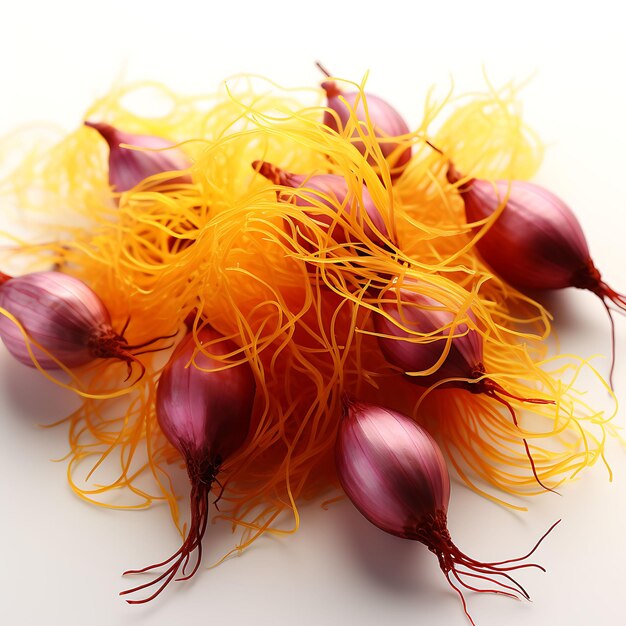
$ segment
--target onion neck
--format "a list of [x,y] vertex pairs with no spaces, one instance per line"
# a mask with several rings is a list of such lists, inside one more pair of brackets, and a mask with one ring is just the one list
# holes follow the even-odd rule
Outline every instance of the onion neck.
[[263,161],[257,160],[252,163],[252,167],[260,174],[263,176],[273,184],[278,185],[285,184],[285,177],[282,169],[270,163]]
[[85,121],[84,125],[97,131],[105,140],[111,148],[117,148],[120,143],[117,136],[117,130],[112,126],[108,124],[102,122],[97,122]]
[[[459,172],[451,162],[449,162],[447,171],[446,172],[446,177],[449,183],[454,185],[467,177]],[[469,190],[472,186],[475,179],[474,178],[470,178],[458,186],[459,192],[465,192]]]
[[327,99],[335,98],[342,94],[342,92],[337,85],[335,81],[324,81],[321,85],[322,89],[325,91]]

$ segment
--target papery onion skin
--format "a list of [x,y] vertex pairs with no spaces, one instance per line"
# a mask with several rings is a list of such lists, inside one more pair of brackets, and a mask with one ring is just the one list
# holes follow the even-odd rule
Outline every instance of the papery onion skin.
[[[345,207],[346,215],[356,217],[358,223],[362,226],[365,237],[375,245],[388,250],[390,236],[382,215],[365,186],[360,189],[360,197],[353,197],[345,179],[339,175],[329,174],[321,174],[309,176],[291,173],[267,162],[255,161],[251,166],[272,183],[296,189],[302,188],[306,190],[300,195],[280,195],[281,200],[289,198],[295,205],[303,208],[308,216],[319,224],[337,244],[355,243],[354,238],[342,224],[340,214],[338,220],[317,210],[315,202],[326,206],[336,213],[339,207]],[[297,238],[304,247],[312,252],[317,250],[310,240],[315,236],[300,225],[304,237]],[[364,218],[365,213],[372,225]],[[311,197],[310,202],[302,196]],[[331,201],[325,197],[336,200]]]
[[[412,156],[410,146],[399,152],[400,144],[388,138],[404,136],[410,133],[409,127],[396,109],[385,100],[375,95],[358,92],[346,92],[341,90],[334,81],[324,81],[321,85],[327,95],[327,107],[333,111],[335,115],[329,111],[324,112],[323,123],[334,131],[340,134],[349,122],[352,110],[359,122],[365,123],[369,117],[376,136],[379,140],[379,146],[384,158],[389,161],[392,168],[392,174],[400,174]],[[362,141],[357,140],[352,143],[364,156],[367,148]],[[368,163],[375,164],[373,157],[369,154]],[[356,129],[353,135],[353,139],[359,138]],[[367,112],[365,107],[364,96],[367,104]]]
[[[22,325],[27,334],[51,354],[54,358],[31,345],[32,351],[42,369],[59,369],[56,359],[67,367],[77,367],[98,358],[118,358],[130,364],[135,359],[129,354],[127,341],[112,329],[110,314],[102,301],[94,291],[83,282],[69,275],[53,271],[32,273],[0,282],[0,306],[13,315]],[[0,315],[0,335],[7,348],[16,359],[28,366],[34,366],[23,336],[18,327],[5,316]]]
[[[403,414],[378,406],[347,399],[336,443],[336,463],[339,480],[349,498],[366,519],[384,531],[399,537],[422,542],[438,559],[440,567],[452,587],[460,596],[465,613],[473,625],[461,588],[479,592],[489,592],[516,598],[529,598],[528,593],[506,572],[527,568],[545,569],[535,563],[523,563],[535,550],[556,524],[548,530],[529,553],[519,558],[496,562],[481,562],[469,557],[458,549],[451,539],[447,526],[447,512],[450,494],[450,482],[443,455],[433,438],[419,425]],[[484,588],[474,586],[481,580],[493,586]]]
[[[158,383],[156,403],[157,420],[165,436],[181,454],[185,462],[191,486],[191,519],[186,537],[180,549],[165,561],[137,570],[128,570],[125,574],[144,573],[164,566],[168,568],[153,580],[123,592],[119,595],[127,595],[159,585],[151,595],[140,600],[128,599],[128,604],[142,604],[150,601],[160,594],[182,569],[182,577],[176,580],[185,580],[192,577],[199,568],[202,555],[202,543],[209,517],[209,498],[212,486],[224,462],[242,446],[249,433],[256,388],[255,378],[248,361],[226,368],[222,362],[197,350],[196,338],[189,332],[174,352],[164,370]],[[197,333],[197,339],[208,352],[216,357],[223,357],[237,352],[237,346],[207,325]],[[189,574],[185,570],[191,556],[196,551],[196,561]]]
[[[148,177],[166,172],[174,172],[187,169],[192,165],[184,153],[171,142],[159,137],[127,133],[119,130],[109,124],[87,121],[85,125],[99,132],[109,145],[109,182],[115,192],[122,193],[134,188]],[[174,174],[168,183],[190,184],[193,180],[189,174]],[[143,148],[140,150],[123,147],[121,144]]]

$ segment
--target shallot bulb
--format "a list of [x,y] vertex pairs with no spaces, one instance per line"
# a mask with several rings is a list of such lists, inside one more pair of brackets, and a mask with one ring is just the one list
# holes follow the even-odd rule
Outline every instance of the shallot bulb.
[[[375,331],[378,335],[378,343],[387,361],[407,372],[421,372],[432,368],[441,357],[449,329],[433,341],[415,341],[415,331],[424,334],[434,333],[454,321],[454,315],[443,303],[433,298],[408,289],[391,287],[383,294],[380,303],[380,310],[392,319],[379,315],[373,315]],[[490,386],[493,382],[483,378],[484,374],[482,339],[479,333],[465,323],[460,323],[453,330],[449,353],[436,372],[429,375],[416,377],[416,382],[428,386],[447,378],[460,378],[481,379],[480,385]],[[477,388],[475,382],[453,381],[447,384],[467,388],[474,392]],[[468,311],[468,319],[475,323],[475,318],[472,312]]]
[[[148,345],[130,346],[123,336],[114,331],[109,312],[99,296],[83,282],[69,275],[53,271],[43,271],[12,278],[0,273],[0,307],[16,318],[28,336],[40,345],[46,352],[31,344],[31,350],[39,365],[44,369],[57,369],[62,365],[71,368],[83,365],[97,358],[115,358],[127,363],[129,377],[134,363],[138,363],[143,376],[144,367],[130,351]],[[0,314],[0,336],[11,354],[18,360],[28,366],[35,366],[23,335],[18,326],[5,316]]]
[[[139,570],[129,570],[125,574],[141,573],[168,566],[166,570],[151,581],[120,593],[121,596],[159,585],[151,596],[139,600],[126,600],[131,604],[145,603],[158,596],[183,568],[179,580],[186,580],[192,577],[199,567],[202,554],[202,543],[209,517],[209,498],[213,484],[223,463],[241,447],[248,435],[256,388],[255,379],[250,365],[246,362],[224,369],[224,364],[198,350],[193,334],[188,333],[174,352],[159,379],[156,400],[156,411],[158,422],[165,436],[180,453],[185,461],[191,488],[191,520],[187,536],[179,550],[166,560]],[[201,345],[214,356],[225,356],[237,352],[237,346],[206,325],[196,334]],[[195,563],[189,574],[185,570],[194,551],[196,555]]]
[[[123,132],[108,124],[86,121],[85,125],[98,131],[109,145],[109,182],[115,192],[122,193],[132,189],[148,177],[166,172],[177,172],[181,170],[187,170],[191,165],[189,160],[180,149],[176,148],[174,144],[162,138],[148,135],[140,135]],[[180,174],[176,173],[166,182],[171,183],[191,183],[191,177],[187,174]],[[142,149],[133,149],[121,146],[122,143]]]
[[[392,175],[398,176],[411,158],[411,147],[402,148],[402,144],[393,139],[410,133],[408,126],[398,111],[390,104],[381,98],[371,94],[365,94],[365,103],[362,92],[343,92],[334,81],[326,80],[321,85],[326,94],[328,111],[324,112],[323,123],[336,132],[342,132],[348,123],[353,110],[358,123],[366,125],[368,117],[374,130],[382,154],[390,166]],[[351,138],[357,140],[352,143],[364,156],[367,148],[364,143],[358,140],[359,134],[356,128]],[[318,63],[320,70],[329,78],[329,73]],[[374,158],[370,155],[367,162],[375,164]]]
[[[374,315],[374,327],[382,353],[387,361],[408,373],[421,373],[433,368],[442,357],[446,342],[451,335],[449,352],[435,372],[421,376],[408,376],[410,381],[422,386],[429,386],[450,379],[438,386],[460,388],[476,394],[481,393],[504,405],[510,414],[514,424],[519,426],[515,411],[506,398],[537,404],[554,404],[551,400],[518,397],[510,393],[489,377],[484,365],[482,337],[475,327],[476,321],[472,312],[468,311],[467,316],[473,327],[465,323],[460,323],[438,334],[443,327],[453,324],[455,316],[442,302],[411,290],[392,287],[383,293],[379,306],[382,313]],[[535,479],[544,489],[552,491],[539,480],[527,441],[522,439]],[[432,335],[429,339],[421,339],[417,334]]]
[[[525,556],[498,562],[482,562],[469,557],[458,549],[452,540],[447,527],[447,515],[450,493],[450,481],[443,455],[433,438],[421,427],[407,416],[382,407],[355,401],[347,401],[336,444],[336,464],[340,482],[348,497],[365,518],[384,531],[396,536],[421,542],[438,558],[439,565],[450,585],[459,594],[466,614],[472,624],[462,589],[494,593],[510,597],[531,599],[524,588],[512,578],[508,572],[526,568],[535,568],[545,571],[540,565],[523,562],[533,554],[552,527]],[[476,587],[477,581],[485,581],[494,587]]]
[[[365,186],[360,189],[360,197],[353,196],[345,179],[341,176],[333,174],[321,174],[309,176],[291,173],[267,162],[255,161],[252,165],[254,169],[274,184],[281,185],[295,189],[302,188],[306,190],[300,195],[289,196],[293,203],[305,209],[304,213],[317,223],[338,244],[355,243],[354,236],[349,231],[348,218],[353,217],[362,228],[366,238],[380,248],[389,249],[390,236],[382,215]],[[312,252],[317,250],[314,234],[300,224],[298,240],[306,249]],[[319,209],[320,204],[329,208],[330,212]],[[288,196],[280,194],[279,198],[283,199]]]
[[[481,255],[494,272],[511,285],[521,289],[558,289],[574,287],[591,291],[601,299],[610,317],[612,336],[612,361],[610,371],[611,385],[615,359],[614,323],[608,301],[613,302],[620,310],[626,311],[626,296],[616,292],[603,281],[591,258],[587,242],[579,222],[568,205],[550,191],[530,182],[501,180],[493,182],[473,178],[463,181],[459,187],[468,224],[488,219],[506,199],[506,205],[496,220],[476,244]],[[448,181],[454,185],[464,178],[451,164],[447,172]]]

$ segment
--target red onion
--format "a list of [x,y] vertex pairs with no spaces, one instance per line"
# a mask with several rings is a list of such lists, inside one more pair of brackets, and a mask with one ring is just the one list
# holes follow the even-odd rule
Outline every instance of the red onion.
[[[281,185],[297,189],[302,187],[306,190],[300,195],[289,196],[296,205],[306,209],[305,214],[315,221],[320,227],[324,228],[337,244],[355,243],[347,226],[342,226],[343,216],[338,210],[344,211],[347,215],[356,217],[365,235],[372,243],[384,249],[389,249],[388,241],[390,236],[381,213],[376,206],[366,187],[362,186],[360,198],[352,197],[346,181],[342,176],[331,174],[322,174],[310,176],[290,173],[272,164],[261,161],[254,161],[252,167],[275,185]],[[314,243],[315,235],[299,224],[299,241],[309,252],[317,251],[317,247]],[[329,207],[338,217],[322,212],[318,207],[320,203]],[[313,200],[309,201],[305,197],[309,197]]]
[[[374,316],[374,326],[380,348],[388,362],[400,368],[405,372],[416,373],[423,372],[433,367],[442,356],[447,339],[452,332],[449,328],[439,332],[442,327],[453,323],[455,316],[443,303],[431,297],[406,289],[391,288],[383,294],[380,307],[393,321],[380,314]],[[488,377],[483,361],[483,349],[482,338],[476,329],[463,322],[453,327],[449,352],[437,370],[429,375],[408,377],[411,382],[424,386],[430,386],[449,378],[460,379],[448,381],[439,386],[464,389],[473,393],[482,393],[504,405],[508,410],[515,425],[519,425],[514,409],[505,397],[536,404],[554,404],[549,400],[518,397],[508,392],[500,385]],[[553,491],[541,483],[527,441],[522,439],[536,481],[546,490]],[[475,324],[476,320],[472,312],[468,311],[468,319]],[[416,334],[433,334],[429,340],[423,339]]]
[[[20,322],[29,337],[42,346],[50,355],[31,345],[32,352],[43,369],[56,369],[60,367],[57,361],[70,368],[83,365],[97,358],[114,358],[127,362],[130,377],[132,363],[138,363],[143,376],[144,367],[130,351],[147,345],[129,346],[124,337],[113,330],[109,312],[97,294],[83,282],[71,276],[59,272],[43,271],[12,278],[0,273],[0,305]],[[7,348],[16,359],[29,366],[34,366],[22,333],[16,325],[6,317],[0,315],[0,335]]]
[[[341,132],[348,123],[353,110],[358,122],[366,123],[369,116],[376,137],[379,138],[379,145],[382,153],[391,166],[393,175],[399,175],[411,157],[411,150],[410,146],[398,153],[401,144],[388,139],[409,134],[410,130],[402,117],[394,107],[383,99],[371,94],[364,94],[360,92],[344,92],[337,85],[335,81],[325,81],[321,85],[327,95],[327,107],[333,111],[335,115],[329,111],[324,112],[323,123],[336,132]],[[356,141],[352,144],[364,155],[366,151],[366,147],[362,141]],[[330,74],[318,63],[320,69],[328,78]],[[358,132],[355,128],[352,138],[359,138]],[[367,162],[375,163],[371,154]],[[365,108],[367,104],[367,113]]]
[[[421,542],[438,558],[440,567],[453,589],[459,594],[467,617],[474,624],[468,612],[462,589],[495,593],[511,597],[529,599],[529,593],[506,572],[526,568],[545,569],[537,564],[522,562],[531,556],[555,523],[527,555],[521,557],[497,562],[481,562],[469,557],[459,550],[452,541],[447,526],[447,514],[450,492],[450,482],[443,455],[432,437],[420,426],[403,414],[378,406],[347,400],[344,417],[340,425],[336,448],[336,462],[339,479],[349,498],[366,519],[386,532],[396,536]],[[476,587],[472,584],[480,580],[490,583],[493,587]]]
[[[184,458],[191,486],[191,520],[187,536],[179,550],[163,562],[137,570],[129,570],[125,574],[143,573],[169,564],[167,569],[152,581],[122,592],[120,596],[136,592],[161,583],[153,594],[142,600],[126,600],[131,604],[145,603],[158,596],[182,568],[182,577],[176,580],[187,580],[194,575],[200,564],[202,553],[202,543],[209,517],[209,494],[222,464],[240,448],[248,435],[255,393],[255,380],[248,362],[224,369],[223,363],[201,352],[195,354],[197,347],[193,336],[190,332],[178,346],[165,368],[158,383],[156,402],[156,411],[158,422],[165,436]],[[212,354],[222,356],[236,352],[237,346],[206,325],[198,333],[199,342]],[[197,552],[195,565],[189,574],[185,573],[192,552]]]
[[[191,164],[187,157],[172,143],[162,138],[153,136],[132,134],[123,132],[108,124],[85,121],[85,125],[98,131],[107,142],[109,146],[109,181],[115,192],[121,193],[132,189],[148,177],[165,172],[174,172],[188,169]],[[181,174],[172,178],[168,183],[191,183],[191,177],[187,174]],[[143,149],[139,150],[123,147],[119,144],[125,144]]]
[[[476,244],[480,254],[496,273],[510,284],[521,289],[558,289],[573,287],[590,290],[601,298],[610,317],[612,334],[612,362],[610,372],[611,385],[614,367],[615,353],[614,323],[607,301],[611,301],[621,309],[626,311],[626,296],[616,292],[603,281],[591,258],[587,242],[579,222],[570,208],[559,198],[548,190],[529,182],[500,180],[495,182],[470,178],[459,186],[464,203],[468,223],[473,223],[490,217],[506,198],[506,205],[496,220]],[[456,184],[463,178],[451,164],[446,174],[450,183]]]

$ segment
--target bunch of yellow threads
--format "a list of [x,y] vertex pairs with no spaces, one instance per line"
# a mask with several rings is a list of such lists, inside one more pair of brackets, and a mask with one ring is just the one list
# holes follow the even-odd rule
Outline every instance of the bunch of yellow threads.
[[[189,160],[186,170],[152,175],[119,194],[110,183],[107,144],[95,129],[83,126],[49,146],[24,149],[21,165],[2,176],[1,197],[27,214],[33,238],[3,237],[11,245],[1,261],[29,268],[52,267],[85,281],[104,301],[118,330],[128,322],[125,336],[130,344],[141,344],[157,337],[182,336],[186,323],[194,334],[207,322],[240,348],[223,363],[249,362],[258,384],[251,437],[225,468],[219,515],[241,531],[235,550],[244,548],[263,533],[286,534],[299,528],[298,503],[316,498],[340,497],[332,456],[344,393],[412,415],[437,438],[460,478],[472,489],[507,506],[524,509],[522,498],[557,488],[603,458],[609,416],[587,405],[575,387],[582,370],[593,368],[586,361],[551,354],[549,313],[539,304],[492,275],[475,250],[475,233],[467,226],[458,190],[446,181],[447,160],[434,146],[476,177],[528,179],[537,171],[542,155],[541,143],[521,121],[514,84],[482,94],[426,101],[422,124],[413,131],[394,138],[398,153],[410,148],[411,159],[399,169],[381,152],[381,135],[369,115],[364,84],[339,83],[359,95],[347,122],[336,132],[322,122],[326,107],[319,89],[287,90],[262,79],[239,76],[211,97],[182,97],[155,83],[117,87],[88,110],[84,118],[130,133],[167,139]],[[177,496],[169,479],[169,467],[182,461],[158,428],[154,408],[155,393],[167,350],[140,356],[147,370],[141,379],[124,384],[124,365],[96,361],[66,375],[41,372],[79,394],[83,405],[69,417],[69,480],[76,494],[99,505],[137,509],[165,499],[178,525]],[[382,356],[373,322],[389,285],[420,294],[446,293],[444,306],[456,322],[440,329],[441,362],[448,356],[455,326],[467,323],[483,340],[485,365],[493,378],[518,399],[509,399],[521,422],[517,427],[504,407],[479,394],[418,384]],[[384,247],[368,238],[368,220],[332,196],[318,197],[307,212],[295,200],[313,198],[306,181],[296,189],[266,179],[251,164],[269,162],[282,170],[309,176],[330,174],[342,177],[357,208],[366,188],[389,233]],[[167,115],[144,118],[125,107],[130,97],[139,93],[169,103]],[[350,234],[348,242],[333,238],[328,222]],[[149,157],[161,152],[140,146],[126,146]],[[432,342],[435,336],[414,333],[414,342]],[[541,398],[546,404],[527,404],[518,398]],[[527,440],[537,475],[532,470],[523,440]]]

